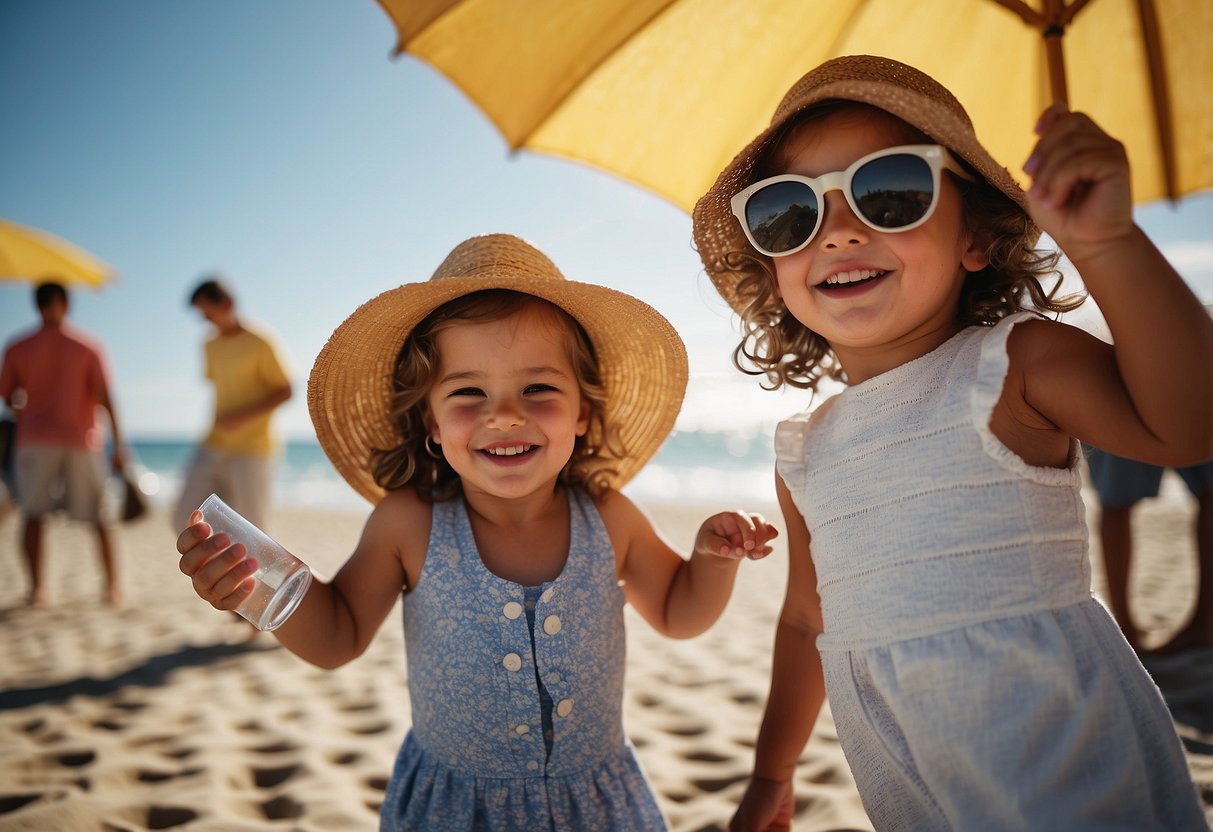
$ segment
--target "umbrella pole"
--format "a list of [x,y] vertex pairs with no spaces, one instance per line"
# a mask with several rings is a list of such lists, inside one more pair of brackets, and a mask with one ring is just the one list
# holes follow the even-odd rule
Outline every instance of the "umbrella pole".
[[1042,31],[1045,47],[1052,103],[1064,105],[1068,110],[1068,97],[1062,40],[1065,32],[1065,24],[1063,20],[1064,6],[1063,0],[1044,0],[1044,14],[1047,22]]
[[1062,40],[1066,26],[1073,17],[1090,0],[1075,0],[1067,7],[1064,0],[1044,0],[1042,9],[1038,11],[1020,0],[993,0],[998,4],[1018,15],[1025,23],[1041,32],[1044,40],[1051,101],[1068,107],[1068,97]]

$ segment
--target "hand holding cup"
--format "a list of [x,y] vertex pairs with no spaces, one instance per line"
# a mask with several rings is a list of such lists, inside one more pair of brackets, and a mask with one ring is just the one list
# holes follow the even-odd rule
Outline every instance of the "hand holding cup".
[[309,568],[275,541],[228,506],[217,495],[212,495],[190,516],[190,525],[178,536],[177,549],[182,556],[179,565],[182,572],[190,577],[196,593],[217,609],[235,611],[259,629],[269,631],[281,625],[297,607],[310,584],[311,574]]

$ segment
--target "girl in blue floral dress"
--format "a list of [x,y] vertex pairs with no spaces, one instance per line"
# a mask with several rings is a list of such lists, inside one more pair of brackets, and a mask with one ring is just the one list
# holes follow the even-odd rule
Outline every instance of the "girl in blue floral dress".
[[[672,428],[686,386],[686,352],[670,324],[644,302],[608,288],[566,280],[548,258],[516,237],[489,234],[456,247],[429,281],[400,286],[365,303],[337,329],[313,366],[308,402],[320,442],[339,472],[375,506],[355,551],[330,583],[315,581],[297,611],[274,633],[291,651],[320,666],[335,668],[362,653],[402,591],[412,724],[399,754],[380,815],[383,830],[655,830],[666,825],[622,726],[625,601],[662,633],[690,637],[712,625],[728,601],[739,560],[765,556],[775,532],[759,515],[725,511],[704,521],[688,560],[669,546],[618,488],[640,469]],[[251,590],[252,560],[195,516],[178,541],[182,567],[200,596],[219,609],[233,609]]]

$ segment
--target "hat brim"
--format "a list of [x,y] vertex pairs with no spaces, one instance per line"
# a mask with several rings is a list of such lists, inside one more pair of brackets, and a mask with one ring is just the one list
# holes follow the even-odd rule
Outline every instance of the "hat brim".
[[[726,265],[726,257],[733,252],[747,252],[756,257],[763,257],[749,243],[730,207],[730,198],[750,184],[755,165],[771,140],[784,125],[815,104],[829,100],[844,100],[873,106],[886,111],[919,130],[966,162],[990,184],[1027,213],[1026,198],[1021,187],[1007,169],[999,164],[979,142],[969,121],[945,101],[911,86],[904,76],[892,81],[869,77],[857,77],[812,84],[811,88],[798,95],[795,87],[788,93],[770,125],[737,154],[695,206],[693,212],[693,237],[706,271],[719,292],[736,312],[744,311],[745,301],[736,294],[737,274]],[[1032,224],[1031,243],[1039,237],[1039,230]],[[882,59],[869,59],[879,66]],[[862,57],[849,59],[858,64]]]
[[685,347],[671,324],[657,310],[630,295],[599,285],[501,270],[485,275],[445,278],[401,285],[366,302],[337,327],[315,361],[308,383],[308,406],[318,440],[338,472],[360,494],[374,504],[386,494],[369,472],[371,450],[395,448],[403,440],[387,409],[399,350],[417,325],[438,306],[476,291],[495,289],[513,290],[547,300],[567,312],[582,325],[594,346],[607,396],[606,423],[617,430],[627,455],[614,463],[610,486],[620,488],[634,476],[655,453],[674,426],[685,392],[688,374]]

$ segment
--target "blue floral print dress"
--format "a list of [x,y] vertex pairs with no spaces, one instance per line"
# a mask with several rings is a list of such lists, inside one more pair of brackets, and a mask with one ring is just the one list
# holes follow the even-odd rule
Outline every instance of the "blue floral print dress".
[[665,823],[622,725],[622,696],[625,660],[624,603],[611,542],[591,497],[579,490],[569,491],[570,549],[562,574],[539,587],[525,587],[492,574],[481,561],[462,497],[435,504],[430,540],[421,577],[404,599],[404,627],[413,725],[398,755],[381,812],[381,830],[523,830],[537,832],[664,830]]

